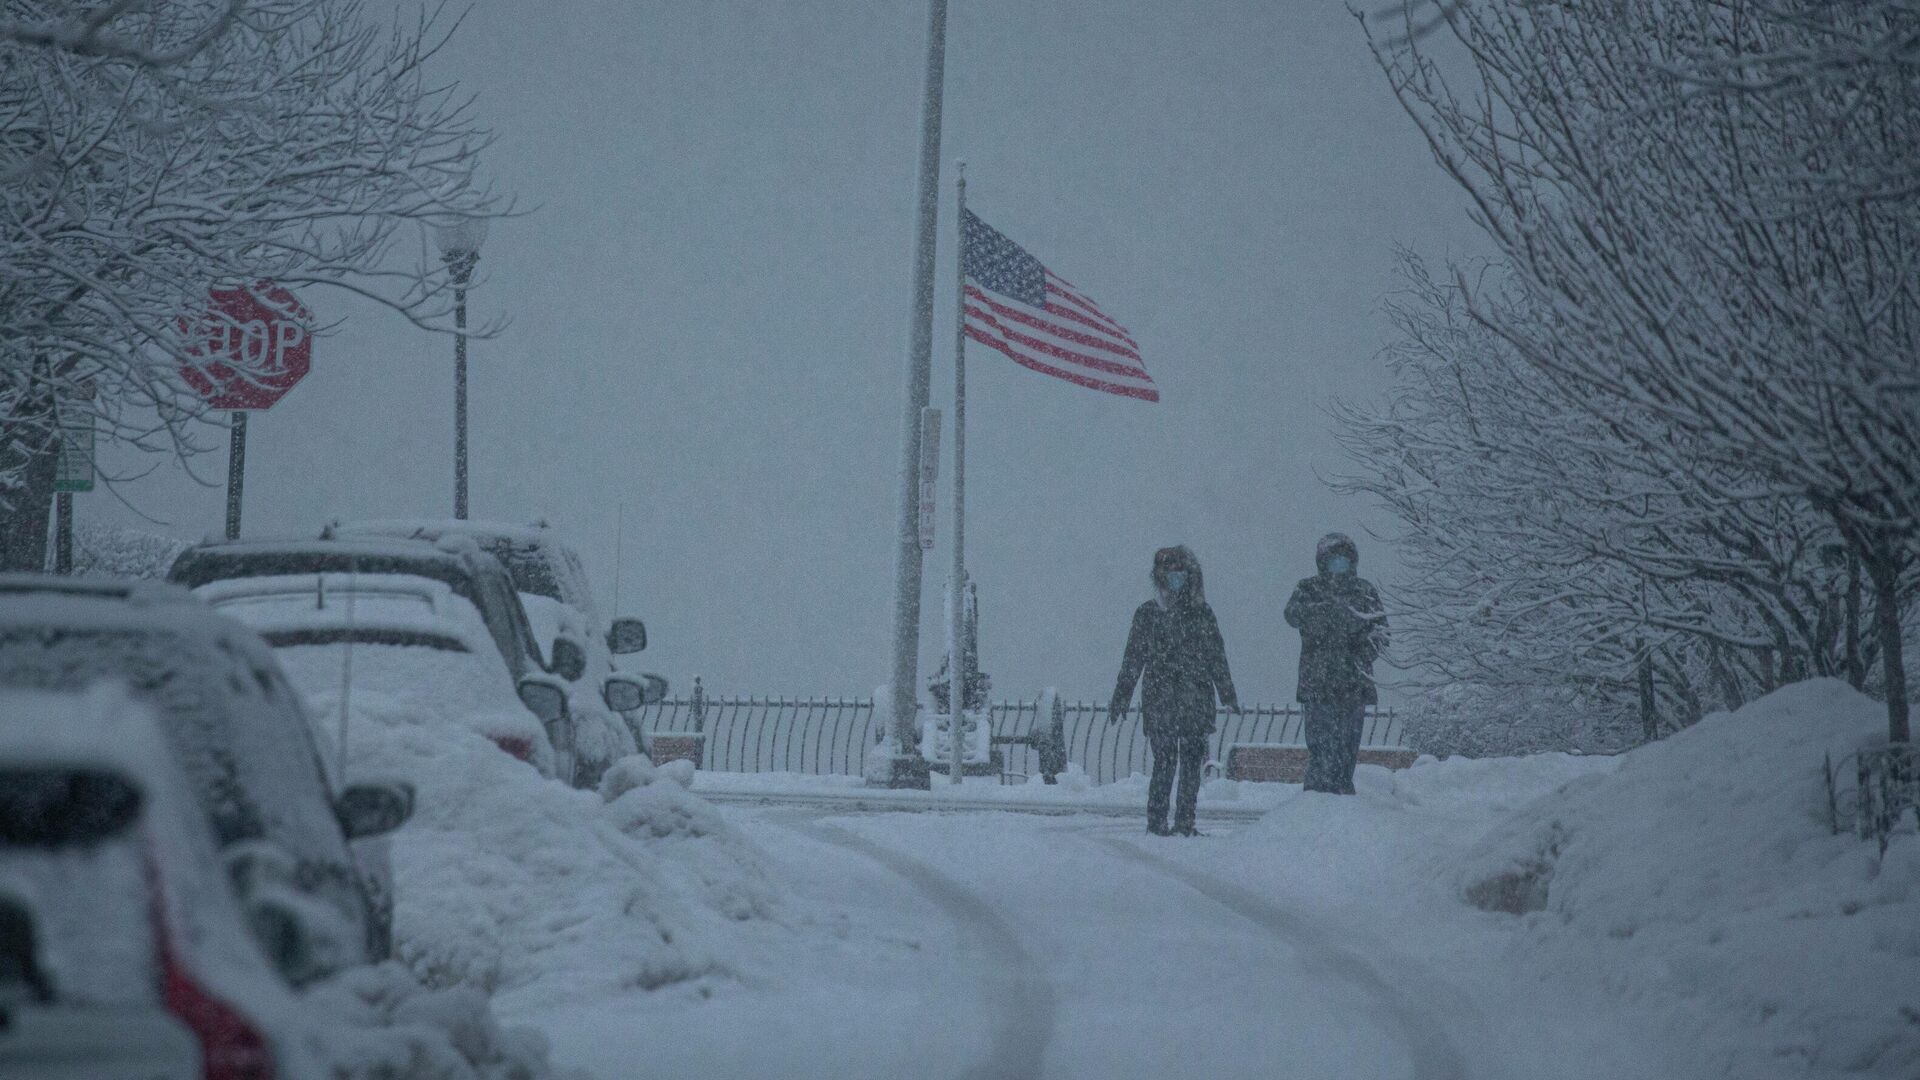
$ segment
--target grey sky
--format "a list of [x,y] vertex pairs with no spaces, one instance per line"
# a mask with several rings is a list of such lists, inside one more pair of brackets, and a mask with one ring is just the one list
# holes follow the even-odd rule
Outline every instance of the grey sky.
[[[655,646],[642,660],[683,688],[700,673],[716,691],[767,694],[863,694],[885,677],[898,429],[925,3],[797,3],[478,0],[436,70],[479,96],[477,108],[501,135],[487,167],[533,214],[496,225],[483,253],[474,310],[512,323],[472,350],[473,516],[554,521],[577,540],[605,594],[612,590],[616,506],[628,507],[621,607],[648,618]],[[1027,696],[1052,683],[1071,695],[1105,699],[1154,547],[1185,542],[1201,555],[1244,701],[1289,700],[1297,640],[1278,613],[1325,530],[1361,531],[1366,507],[1327,493],[1317,477],[1341,466],[1320,407],[1333,395],[1377,395],[1395,242],[1438,254],[1475,244],[1460,198],[1434,167],[1340,3],[953,0],[945,161],[968,160],[970,207],[1092,295],[1138,339],[1166,400],[1156,406],[1093,393],[1025,371],[983,347],[970,350],[969,561],[982,590],[984,663],[1000,696]],[[326,518],[451,513],[451,342],[334,295],[313,294],[308,305],[349,322],[315,346],[315,374],[251,427],[247,533],[309,532]],[[170,466],[123,491],[183,536],[218,530],[223,497]],[[951,385],[950,177],[944,178],[934,402],[946,407]],[[941,506],[941,549],[929,563],[923,670],[933,658],[950,523]],[[103,492],[79,500],[81,520],[132,522]],[[1362,573],[1391,575],[1391,555],[1362,537]],[[222,459],[205,457],[198,471],[219,480]]]

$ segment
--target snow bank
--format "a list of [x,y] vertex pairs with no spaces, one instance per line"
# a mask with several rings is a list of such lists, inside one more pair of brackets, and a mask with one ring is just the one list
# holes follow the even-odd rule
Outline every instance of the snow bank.
[[684,776],[635,758],[617,762],[602,793],[574,790],[513,759],[470,730],[455,724],[367,725],[352,736],[352,770],[398,776],[416,784],[416,816],[393,837],[396,954],[428,987],[465,987],[493,996],[504,1012],[631,988],[646,989],[733,972],[728,923],[767,917],[774,909],[774,890],[755,850],[684,784]]
[[1824,680],[1791,686],[1732,714],[1717,714],[1674,736],[1624,755],[1619,768],[1577,780],[1510,817],[1467,853],[1453,879],[1460,895],[1488,909],[1521,912],[1526,948],[1554,966],[1600,977],[1617,1001],[1645,1006],[1731,1078],[1872,1076],[1906,1080],[1920,1075],[1920,835],[1897,835],[1882,860],[1873,844],[1829,831],[1820,761],[1884,739],[1885,709],[1839,682]]
[[336,1080],[535,1080],[586,1076],[570,1070],[557,1070],[549,1064],[547,1040],[536,1030],[524,1027],[504,1028],[494,1019],[485,997],[471,988],[429,990],[396,962],[351,969],[308,990],[302,997],[309,1019],[319,1031],[329,1075]]

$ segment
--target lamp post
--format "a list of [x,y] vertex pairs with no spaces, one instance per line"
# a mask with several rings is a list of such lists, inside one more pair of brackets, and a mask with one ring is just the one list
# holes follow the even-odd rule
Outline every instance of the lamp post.
[[455,468],[454,517],[468,519],[467,378],[466,290],[488,229],[488,220],[484,218],[456,218],[435,226],[433,232],[443,260],[447,263],[454,287],[456,336],[455,357]]

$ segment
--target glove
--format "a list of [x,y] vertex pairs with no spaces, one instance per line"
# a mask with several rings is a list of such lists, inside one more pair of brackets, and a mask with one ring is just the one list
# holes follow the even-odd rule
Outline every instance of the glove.
[[1108,724],[1117,723],[1121,717],[1125,715],[1130,704],[1130,699],[1114,698],[1109,705]]

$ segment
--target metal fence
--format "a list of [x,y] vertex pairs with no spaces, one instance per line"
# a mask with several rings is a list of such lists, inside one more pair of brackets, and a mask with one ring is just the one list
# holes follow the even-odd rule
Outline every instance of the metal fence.
[[[650,705],[634,715],[641,733],[705,733],[702,768],[712,771],[859,775],[866,752],[882,735],[873,698],[739,697],[708,695],[697,679],[691,695]],[[1130,709],[1111,724],[1105,704],[1053,700],[1058,713],[1068,761],[1081,767],[1095,783],[1108,783],[1149,769],[1149,745],[1141,730],[1139,709]],[[1303,740],[1299,705],[1253,705],[1236,714],[1223,709],[1216,715],[1216,730],[1209,738],[1209,757],[1224,762],[1226,747],[1237,743],[1302,744]],[[1005,756],[1002,773],[1015,778],[1040,773],[1039,750],[1023,740],[1045,732],[1054,720],[1043,716],[1042,700],[993,702],[989,707],[989,724],[997,747]],[[1390,708],[1368,708],[1362,742],[1366,746],[1399,746],[1402,726]]]

